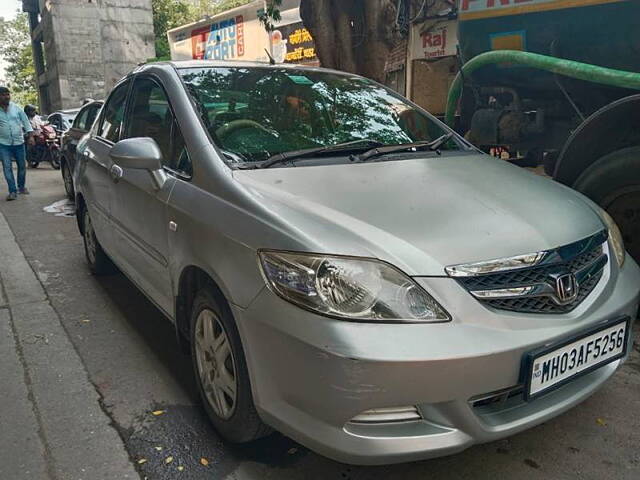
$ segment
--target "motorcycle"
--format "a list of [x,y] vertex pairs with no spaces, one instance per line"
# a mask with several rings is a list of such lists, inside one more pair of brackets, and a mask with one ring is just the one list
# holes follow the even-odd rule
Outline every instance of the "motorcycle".
[[55,170],[60,169],[60,139],[56,131],[53,126],[47,124],[42,126],[39,134],[35,136],[35,145],[29,148],[28,155],[28,163],[33,168],[38,168],[39,164],[43,162],[48,161]]

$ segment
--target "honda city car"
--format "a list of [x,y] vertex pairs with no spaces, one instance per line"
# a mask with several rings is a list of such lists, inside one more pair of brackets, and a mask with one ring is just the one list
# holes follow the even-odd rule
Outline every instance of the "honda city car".
[[116,265],[175,324],[179,343],[190,351],[202,402],[217,431],[229,442],[247,442],[277,430],[325,456],[350,464],[382,464],[437,457],[514,434],[546,421],[585,400],[609,379],[631,351],[631,328],[638,310],[640,270],[626,254],[620,233],[610,216],[587,198],[555,182],[486,155],[421,108],[374,81],[356,75],[317,68],[237,62],[187,61],[139,66],[115,86],[88,134],[79,139],[73,175],[79,228],[83,235],[89,269],[96,274],[111,273]]

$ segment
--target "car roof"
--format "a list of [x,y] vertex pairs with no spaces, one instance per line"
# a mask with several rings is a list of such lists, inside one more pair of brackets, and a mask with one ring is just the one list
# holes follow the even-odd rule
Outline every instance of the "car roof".
[[74,116],[79,112],[80,108],[76,108],[74,109],[58,110],[51,113],[47,116],[57,115],[70,116]]
[[319,67],[294,64],[271,64],[267,62],[227,60],[183,60],[177,61],[155,62],[144,64],[135,69],[130,74],[134,74],[154,66],[170,66],[177,70],[195,68],[257,68],[264,69],[301,71],[318,72],[332,73],[341,75],[358,76],[352,73],[330,69]]
[[104,100],[93,100],[84,104],[79,110],[83,109],[89,106],[96,105],[100,105],[104,104]]

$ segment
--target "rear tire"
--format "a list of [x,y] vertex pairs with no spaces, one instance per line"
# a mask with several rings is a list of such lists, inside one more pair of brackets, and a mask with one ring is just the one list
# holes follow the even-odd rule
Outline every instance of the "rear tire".
[[573,188],[584,194],[597,203],[611,215],[621,229],[627,251],[636,261],[640,261],[640,147],[630,147],[613,152],[599,159],[580,175]]
[[109,257],[104,251],[97,238],[94,231],[88,210],[85,206],[83,210],[83,238],[87,263],[92,274],[99,276],[113,274],[116,270],[115,266]]
[[250,442],[271,433],[271,429],[262,422],[254,406],[248,371],[243,350],[238,332],[230,310],[226,304],[221,305],[211,287],[204,287],[196,294],[191,311],[191,331],[190,335],[193,366],[197,384],[204,407],[212,423],[220,435],[226,440],[233,443],[243,443]]
[[62,164],[62,176],[63,178],[65,191],[68,199],[75,200],[75,189],[73,183],[73,178],[69,167],[68,162],[64,161]]
[[50,152],[50,161],[53,168],[53,169],[58,170],[60,169],[60,152],[57,150],[53,150],[51,151]]

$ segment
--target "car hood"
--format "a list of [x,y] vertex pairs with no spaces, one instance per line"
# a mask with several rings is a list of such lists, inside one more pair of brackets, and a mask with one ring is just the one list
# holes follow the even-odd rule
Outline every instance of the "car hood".
[[[376,257],[394,264],[411,275],[442,276],[446,266],[536,252],[568,244],[603,230],[603,222],[581,195],[553,181],[485,155],[462,152],[457,154],[360,164],[313,166],[234,171],[234,176],[268,215],[296,240],[295,248],[325,253]],[[270,248],[285,248],[292,246],[284,240],[282,245],[263,245]]]

